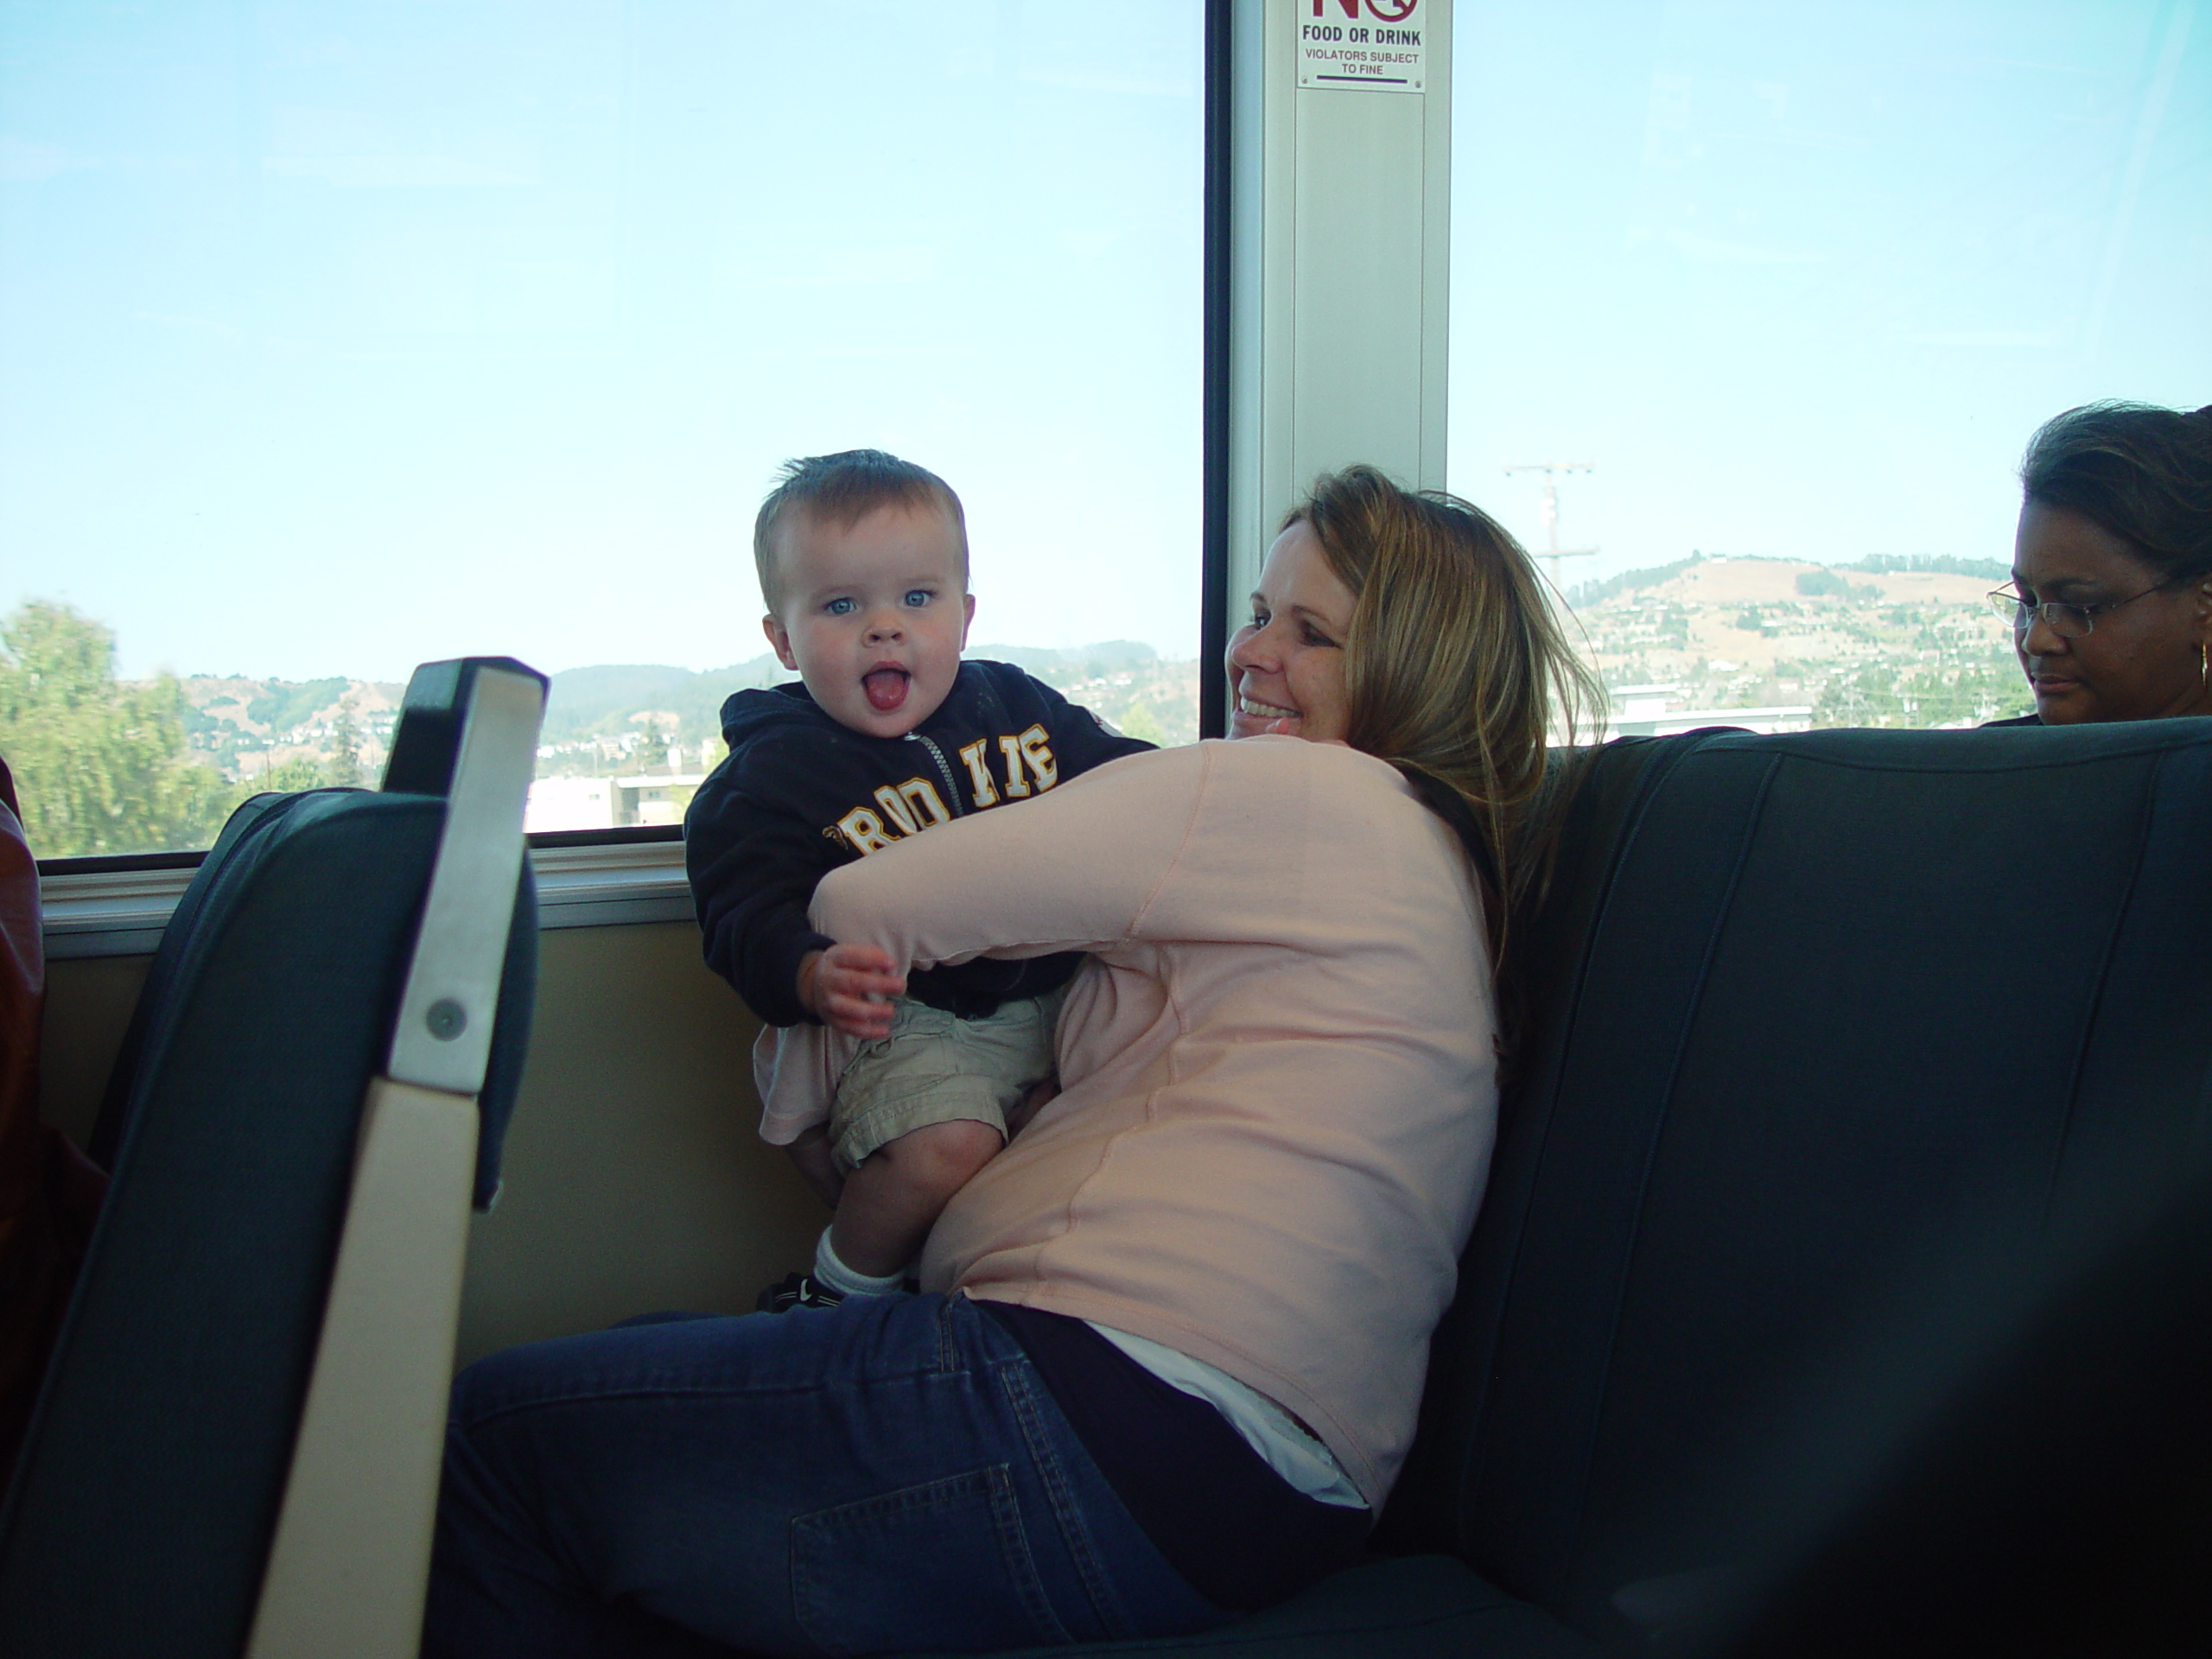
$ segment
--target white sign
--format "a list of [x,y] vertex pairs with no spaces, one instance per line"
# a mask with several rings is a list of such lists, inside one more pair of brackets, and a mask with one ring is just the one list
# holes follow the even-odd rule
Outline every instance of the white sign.
[[1297,48],[1299,87],[1421,93],[1424,89],[1425,18],[1421,0],[1300,0]]

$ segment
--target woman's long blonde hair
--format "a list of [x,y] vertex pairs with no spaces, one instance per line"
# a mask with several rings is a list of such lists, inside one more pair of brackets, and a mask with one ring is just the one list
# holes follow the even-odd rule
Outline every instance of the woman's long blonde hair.
[[1306,523],[1319,541],[1332,570],[1356,598],[1344,650],[1350,745],[1397,766],[1471,844],[1496,967],[1503,976],[1513,918],[1541,895],[1556,836],[1560,790],[1547,788],[1550,745],[1568,744],[1605,709],[1603,684],[1567,643],[1533,560],[1510,533],[1473,505],[1441,492],[1405,492],[1370,466],[1356,466],[1321,478],[1282,526]]

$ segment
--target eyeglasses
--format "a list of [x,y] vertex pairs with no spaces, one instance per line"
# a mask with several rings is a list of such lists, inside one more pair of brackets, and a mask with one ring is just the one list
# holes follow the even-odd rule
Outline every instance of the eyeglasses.
[[2037,616],[2061,638],[2077,639],[2092,633],[2096,617],[2173,585],[2164,582],[2126,599],[2087,605],[2054,601],[2031,603],[2012,593],[2001,589],[1990,592],[1986,597],[1992,609],[2009,623],[2016,635],[2026,633]]

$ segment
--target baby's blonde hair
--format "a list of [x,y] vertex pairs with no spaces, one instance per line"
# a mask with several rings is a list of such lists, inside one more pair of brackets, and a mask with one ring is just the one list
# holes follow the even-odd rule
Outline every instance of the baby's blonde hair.
[[874,512],[887,508],[943,510],[953,526],[959,550],[959,577],[963,592],[969,576],[964,516],[958,497],[942,479],[921,467],[877,449],[858,449],[787,461],[779,471],[779,482],[763,503],[756,518],[753,543],[757,572],[765,604],[771,613],[779,608],[775,531],[786,517],[794,513],[823,518],[846,529]]

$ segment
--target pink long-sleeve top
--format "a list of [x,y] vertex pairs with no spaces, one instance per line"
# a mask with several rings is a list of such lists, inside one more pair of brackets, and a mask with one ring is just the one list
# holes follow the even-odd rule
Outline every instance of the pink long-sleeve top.
[[880,944],[906,967],[1076,949],[1095,954],[1072,983],[1058,1034],[1061,1093],[951,1201],[932,1233],[921,1268],[924,1287],[1043,1308],[1151,1338],[1215,1366],[1284,1406],[1323,1440],[1371,1505],[1387,1497],[1412,1437],[1430,1334],[1449,1300],[1492,1149],[1497,1102],[1490,973],[1478,901],[1456,840],[1389,766],[1351,749],[1284,737],[1209,742],[1116,761],[1019,807],[946,824],[832,873],[817,889],[816,921],[830,938]]

